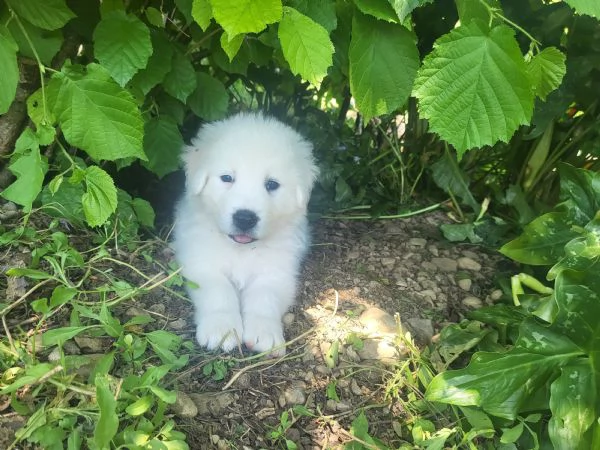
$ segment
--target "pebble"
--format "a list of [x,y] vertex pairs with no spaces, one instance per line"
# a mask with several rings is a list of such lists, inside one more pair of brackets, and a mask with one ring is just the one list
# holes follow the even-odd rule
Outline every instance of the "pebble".
[[377,360],[382,362],[385,364],[393,364],[398,361],[399,355],[397,348],[388,342],[383,340],[371,339],[363,339],[363,348],[357,352],[362,360]]
[[457,283],[460,288],[465,291],[470,291],[472,284],[472,280],[468,278],[462,278],[464,279],[459,279]]
[[462,304],[467,307],[475,309],[480,308],[483,304],[482,300],[474,296],[467,296],[462,300]]
[[458,268],[465,270],[469,270],[473,271],[478,272],[481,270],[481,264],[469,257],[460,257],[462,258],[458,258],[457,262]]
[[396,261],[396,259],[394,258],[388,257],[386,258],[381,258],[381,264],[385,267],[392,267],[395,265]]
[[166,306],[163,304],[159,303],[151,305],[148,309],[150,311],[159,314],[164,314],[166,310]]
[[433,290],[429,289],[425,289],[427,290],[423,290],[418,293],[420,295],[426,300],[430,302],[434,302],[436,299],[436,294]]
[[427,244],[427,240],[423,238],[412,238],[408,240],[408,245],[418,247],[423,247]]
[[195,403],[188,394],[178,391],[176,397],[176,402],[169,406],[174,414],[180,417],[191,418],[196,416],[199,412],[197,407]]
[[186,320],[182,318],[180,318],[169,323],[169,327],[174,330],[179,331],[185,329],[188,325]]
[[298,384],[293,385],[286,388],[283,394],[284,401],[284,405],[281,405],[282,407],[287,404],[289,406],[303,404],[306,402],[306,394],[305,389],[302,385]]
[[490,295],[490,299],[493,301],[497,301],[501,299],[503,295],[503,294],[502,290],[498,289],[497,289],[493,291],[492,292]]
[[350,384],[350,390],[352,393],[353,394],[357,396],[362,396],[363,394],[362,390],[355,379],[353,377],[352,380]]
[[437,247],[433,245],[428,246],[428,248],[429,251],[433,256],[438,257],[439,255],[439,251]]
[[295,315],[292,313],[286,313],[283,317],[282,321],[283,321],[284,326],[288,327],[292,325],[295,319]]
[[204,415],[220,416],[229,405],[235,401],[235,398],[233,394],[229,392],[205,392],[203,393],[192,393],[188,394],[191,399],[197,408],[197,414]]
[[414,317],[416,318],[410,318],[406,320],[406,324],[410,329],[413,336],[415,340],[418,344],[422,345],[430,343],[434,334],[434,329],[432,319]]
[[398,328],[396,321],[392,315],[381,309],[376,307],[369,307],[359,316],[359,321],[370,333],[377,334],[393,334],[397,332]]
[[446,272],[456,272],[458,266],[456,261],[452,259],[444,257],[439,258],[432,258],[431,261],[439,270]]

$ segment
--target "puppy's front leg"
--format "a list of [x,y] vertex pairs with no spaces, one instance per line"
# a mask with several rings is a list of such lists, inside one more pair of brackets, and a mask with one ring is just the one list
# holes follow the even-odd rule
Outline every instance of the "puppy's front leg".
[[284,356],[286,351],[283,345],[285,341],[283,333],[282,316],[292,304],[295,296],[295,280],[282,277],[277,279],[267,280],[258,280],[245,288],[242,293],[241,303],[244,327],[243,340],[246,346],[253,351],[262,352],[274,350],[270,353],[274,356]]
[[188,290],[195,306],[195,321],[197,328],[197,340],[200,345],[212,350],[220,347],[225,351],[230,351],[240,344],[243,332],[243,325],[237,291],[225,276],[211,276],[196,280],[200,288]]

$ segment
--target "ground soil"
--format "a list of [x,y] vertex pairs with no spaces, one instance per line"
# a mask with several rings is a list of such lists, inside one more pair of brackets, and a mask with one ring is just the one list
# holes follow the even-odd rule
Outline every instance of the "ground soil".
[[[439,225],[448,221],[444,213],[436,212],[401,220],[377,221],[322,220],[313,224],[313,244],[304,266],[296,305],[284,318],[289,343],[287,355],[280,359],[256,358],[242,349],[230,356],[207,353],[196,347],[188,366],[169,383],[180,393],[181,400],[172,412],[181,430],[185,432],[191,449],[250,449],[291,448],[292,442],[300,449],[336,449],[351,441],[350,426],[361,410],[369,419],[369,432],[393,448],[402,444],[402,423],[407,418],[401,402],[394,394],[394,377],[407,354],[406,332],[423,350],[446,323],[460,321],[469,309],[492,303],[501,296],[494,283],[496,274],[511,267],[497,254],[472,245],[449,243],[439,234]],[[121,314],[144,310],[163,318],[161,325],[193,340],[192,308],[188,301],[164,292],[155,291],[124,306]],[[8,431],[23,422],[8,409],[0,410],[0,427]],[[223,379],[208,371],[209,364],[226,368]],[[163,248],[161,266],[166,266],[173,254]]]

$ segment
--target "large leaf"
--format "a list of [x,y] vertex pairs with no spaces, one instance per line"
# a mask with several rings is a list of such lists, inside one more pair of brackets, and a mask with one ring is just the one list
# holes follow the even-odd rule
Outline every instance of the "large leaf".
[[62,345],[66,341],[74,337],[84,331],[89,329],[94,326],[71,326],[69,327],[64,327],[52,329],[47,331],[42,334],[42,342],[44,346]]
[[379,21],[363,14],[357,13],[354,17],[352,25],[352,37],[349,50],[350,76],[350,88],[359,109],[367,120],[375,116],[391,113],[405,103],[411,91],[414,79],[419,63],[419,56],[416,46],[414,34],[403,27],[398,25]]
[[335,3],[333,0],[292,0],[289,4],[304,15],[309,17],[324,28],[330,33],[337,27],[338,19],[336,14]]
[[212,17],[213,17],[211,5],[209,0],[193,0],[191,14],[195,22],[200,26],[202,30],[206,31],[206,30],[210,24]]
[[134,15],[128,15],[123,11],[117,10],[105,15],[94,30],[94,51],[97,58],[119,84],[123,86],[131,79],[138,70],[146,67],[149,58],[153,51],[148,27]]
[[552,280],[556,278],[560,272],[568,269],[583,272],[600,266],[600,212],[595,219],[587,224],[582,236],[577,237],[566,244],[564,253],[566,255],[548,271],[547,279]]
[[579,14],[584,14],[592,16],[600,19],[600,3],[596,0],[564,0],[567,4],[573,8]]
[[583,359],[573,362],[562,368],[562,373],[551,385],[550,407],[552,415],[548,425],[549,435],[555,449],[588,449],[593,448],[588,444],[582,446],[585,433],[597,418],[598,410],[598,392],[593,369],[587,360]]
[[520,334],[514,348],[505,353],[478,352],[473,356],[469,365],[465,369],[447,371],[436,376],[429,385],[426,392],[426,399],[461,406],[479,406],[492,415],[514,420],[520,411],[526,407],[529,399],[539,390],[544,388],[549,379],[558,368],[582,354],[582,350],[566,337],[532,321],[524,321],[520,328]]
[[174,171],[179,167],[180,161],[179,156],[184,144],[180,131],[175,120],[167,116],[161,117],[150,120],[145,124],[144,147],[145,152],[148,157],[148,161],[143,164],[161,178],[167,174]]
[[600,174],[586,170],[577,168],[562,162],[559,166],[560,184],[560,194],[562,202],[559,208],[568,212],[569,216],[574,219],[575,223],[580,226],[585,226],[596,214],[600,209]]
[[155,30],[151,36],[153,52],[148,61],[146,67],[135,74],[132,80],[132,84],[138,87],[145,96],[155,86],[163,81],[165,77],[172,69],[172,62],[174,50],[172,45],[168,39],[167,35],[161,30]]
[[571,219],[565,213],[557,212],[552,212],[540,216],[525,227],[523,233],[517,238],[504,245],[500,250],[501,253],[510,258],[522,263],[534,265],[550,265],[556,263],[564,254],[564,246],[572,239],[582,234],[571,227],[572,223]]
[[211,0],[212,11],[215,19],[223,28],[231,39],[241,33],[257,33],[265,29],[267,25],[279,21],[282,16],[282,5],[281,0]]
[[0,67],[2,67],[2,82],[0,82],[0,114],[4,114],[9,108],[15,98],[19,77],[19,71],[17,61],[17,53],[18,47],[7,28],[0,24]]
[[393,7],[397,15],[401,22],[404,22],[408,15],[412,13],[413,10],[428,3],[430,3],[434,0],[388,0]]
[[81,66],[71,66],[63,67],[62,71],[54,74],[48,88],[48,100],[67,140],[70,144],[85,151],[95,160],[115,160],[120,158],[135,157],[146,159],[142,149],[143,123],[140,112],[134,99],[129,92],[120,87],[102,67],[96,64],[90,64],[85,68]]
[[327,74],[327,70],[331,66],[334,49],[332,42],[329,38],[327,30],[310,18],[289,7],[285,7],[283,17],[279,25],[278,34],[284,56],[290,66],[291,71],[314,84],[318,83]]
[[443,158],[434,163],[431,168],[433,179],[438,186],[445,191],[453,195],[461,198],[463,202],[469,206],[477,213],[479,214],[480,206],[473,196],[469,188],[469,182],[465,173],[460,168],[454,154],[446,151]]
[[188,105],[197,116],[209,121],[221,119],[226,115],[229,101],[229,97],[226,89],[222,82],[204,72],[199,72],[196,74],[197,80],[197,85],[195,90],[188,98]]
[[527,67],[528,72],[535,91],[535,94],[543,100],[545,100],[547,95],[554,90],[558,88],[566,72],[566,67],[565,63],[566,57],[561,51],[554,47],[549,47],[544,49],[532,58]]
[[35,60],[35,53],[45,65],[50,66],[53,58],[59,50],[64,40],[61,30],[48,31],[38,28],[25,21],[18,23],[13,20],[6,25],[19,47],[19,52],[24,56]]
[[94,443],[98,449],[106,449],[111,448],[111,441],[118,430],[119,422],[119,417],[116,411],[117,402],[109,386],[109,382],[107,376],[97,375],[95,380],[96,392],[96,399],[100,412],[99,417],[94,432]]
[[90,166],[85,171],[85,179],[86,191],[82,197],[82,204],[85,217],[88,224],[93,227],[103,225],[116,209],[117,205],[117,192],[112,179],[109,174],[97,166]]
[[399,20],[397,15],[394,9],[388,0],[354,0],[354,2],[357,7],[362,13],[370,15],[378,19],[390,22],[398,22]]
[[19,0],[6,0],[11,9],[19,16],[34,25],[47,30],[55,30],[61,28],[70,20],[76,16],[67,6],[64,0],[29,0],[25,1]]
[[522,55],[512,29],[502,25],[490,29],[476,19],[467,24],[460,26],[437,40],[433,51],[425,58],[415,81],[414,95],[419,99],[419,109],[423,117],[429,120],[431,128],[456,148],[460,155],[470,148],[493,144],[499,140],[507,142],[520,125],[529,123],[533,110],[533,91]]
[[190,61],[180,50],[176,50],[173,56],[171,69],[164,78],[163,86],[166,92],[172,96],[183,102],[185,102],[188,97],[194,90],[197,84],[195,71]]

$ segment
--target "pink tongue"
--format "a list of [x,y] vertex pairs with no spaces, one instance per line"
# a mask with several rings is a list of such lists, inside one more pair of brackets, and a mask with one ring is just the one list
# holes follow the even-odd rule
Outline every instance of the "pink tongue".
[[243,234],[239,234],[241,235],[233,235],[231,236],[234,241],[241,244],[247,244],[253,241],[254,239],[250,236]]

